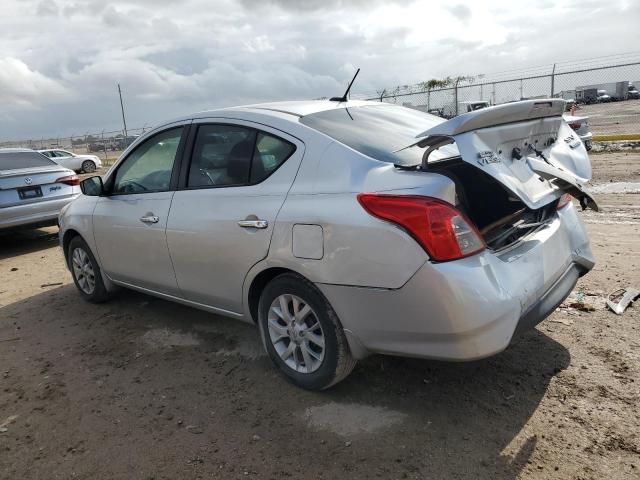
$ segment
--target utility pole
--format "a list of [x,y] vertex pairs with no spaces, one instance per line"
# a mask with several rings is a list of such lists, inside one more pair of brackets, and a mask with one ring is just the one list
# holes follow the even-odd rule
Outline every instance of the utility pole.
[[553,98],[554,94],[555,73],[556,68],[556,64],[554,62],[551,76],[551,98]]
[[121,108],[123,123],[124,127],[125,143],[128,136],[125,115],[122,97],[120,85],[118,82],[117,87],[118,85],[118,90]]

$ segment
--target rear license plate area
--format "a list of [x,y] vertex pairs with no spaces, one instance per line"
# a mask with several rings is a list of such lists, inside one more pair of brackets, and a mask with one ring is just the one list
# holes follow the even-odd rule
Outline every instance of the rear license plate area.
[[19,198],[22,200],[26,200],[41,197],[43,196],[42,191],[40,186],[35,186],[33,187],[29,187],[19,188],[18,191]]

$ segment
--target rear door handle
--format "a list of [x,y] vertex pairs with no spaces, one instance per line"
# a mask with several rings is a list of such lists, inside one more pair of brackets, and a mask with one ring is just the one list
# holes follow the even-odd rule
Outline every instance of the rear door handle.
[[251,228],[264,229],[268,227],[268,221],[264,220],[242,220],[237,222],[240,227],[247,228]]
[[159,217],[154,215],[146,215],[142,217],[141,216],[140,221],[144,223],[151,224],[158,223],[159,221]]

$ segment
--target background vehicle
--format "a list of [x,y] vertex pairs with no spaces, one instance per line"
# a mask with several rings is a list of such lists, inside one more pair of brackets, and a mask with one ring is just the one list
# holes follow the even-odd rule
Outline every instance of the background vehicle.
[[583,186],[591,176],[590,161],[582,144],[562,119],[565,100],[526,101],[479,109],[447,121],[416,110],[377,102],[343,101],[286,102],[234,108],[196,114],[157,128],[136,141],[104,178],[92,177],[82,182],[84,195],[60,213],[61,245],[81,296],[92,302],[106,301],[114,284],[257,324],[266,350],[277,367],[296,384],[311,389],[327,388],[344,378],[358,360],[371,352],[453,360],[473,360],[505,350],[517,333],[538,324],[558,306],[594,263],[586,233],[570,198],[574,195],[584,207],[598,208]]
[[612,100],[612,96],[608,95],[606,90],[598,90],[597,92],[597,96],[596,100],[598,103],[602,103],[609,102]]
[[80,194],[79,178],[74,172],[59,165],[41,154],[29,149],[0,149],[0,231],[11,228],[55,225],[61,209]]
[[628,98],[631,99],[640,99],[640,93],[632,82],[629,82],[628,87]]
[[92,173],[102,166],[101,160],[95,155],[81,154],[77,154],[61,149],[47,149],[45,150],[38,150],[38,152],[46,156],[62,166],[78,172]]
[[576,116],[568,114],[564,114],[563,117],[569,126],[578,134],[588,152],[592,149],[592,133],[590,132],[589,125],[588,117],[584,116]]
[[483,100],[478,100],[476,101],[463,101],[458,103],[458,108],[456,112],[455,108],[455,104],[445,106],[442,111],[442,117],[447,118],[452,118],[457,115],[470,112],[484,108],[489,107],[491,102]]
[[588,104],[596,102],[619,101],[628,99],[628,81],[621,81],[619,82],[614,82],[575,87],[575,99],[580,103],[584,103]]

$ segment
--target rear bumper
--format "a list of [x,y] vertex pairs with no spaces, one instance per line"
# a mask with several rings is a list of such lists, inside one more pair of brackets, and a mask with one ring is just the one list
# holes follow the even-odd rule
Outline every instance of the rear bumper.
[[579,276],[589,271],[594,263],[586,232],[573,205],[558,211],[558,218],[511,249],[498,253],[486,251],[480,254],[453,262],[434,264],[427,261],[401,289],[392,290],[331,285],[318,285],[330,302],[341,320],[354,355],[361,358],[369,353],[378,353],[461,361],[478,359],[498,353],[508,346],[516,334],[533,327],[549,315],[571,292]]
[[56,225],[58,216],[62,208],[80,195],[76,194],[61,199],[49,200],[23,205],[17,205],[0,209],[0,230],[34,226]]

